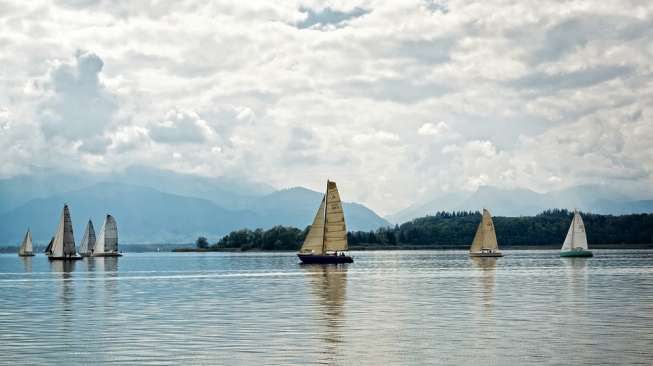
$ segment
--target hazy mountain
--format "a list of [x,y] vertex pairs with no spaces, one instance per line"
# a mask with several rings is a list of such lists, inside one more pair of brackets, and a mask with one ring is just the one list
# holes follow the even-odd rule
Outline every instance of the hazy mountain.
[[0,216],[0,242],[7,244],[17,242],[28,226],[32,229],[33,239],[38,242],[47,242],[54,235],[64,202],[69,204],[73,221],[76,240],[80,241],[88,218],[93,220],[96,231],[99,233],[105,214],[110,213],[115,217],[118,223],[121,242],[149,243],[166,242],[190,242],[199,235],[213,236],[213,240],[236,227],[253,225],[256,221],[256,214],[252,212],[227,210],[207,200],[163,193],[150,188],[114,183],[101,183],[78,191],[55,195],[44,199],[35,199],[22,206]]
[[[320,204],[323,194],[301,187],[296,187],[288,189],[280,190],[256,199],[248,204],[245,208],[257,213],[264,226],[268,227],[282,224],[303,228],[310,225]],[[389,225],[389,222],[379,216],[371,210],[361,204],[344,202],[343,207],[347,224],[349,230],[370,230]]]
[[65,174],[35,169],[35,173],[28,175],[21,175],[6,179],[0,180],[0,213],[5,212],[22,205],[31,200],[37,198],[43,198],[64,192],[77,190],[98,183],[102,178],[90,175],[73,173]]
[[653,200],[634,200],[630,197],[608,187],[596,185],[584,185],[542,194],[526,189],[500,189],[495,187],[483,186],[471,194],[455,193],[441,196],[424,203],[414,205],[388,217],[391,222],[398,223],[440,211],[479,210],[485,207],[489,209],[493,215],[509,216],[534,215],[546,209],[553,208],[576,208],[586,211],[604,214],[620,214],[653,212]]
[[223,207],[236,208],[243,206],[242,202],[249,202],[250,198],[274,192],[274,188],[268,185],[249,181],[245,179],[204,177],[142,166],[133,166],[124,170],[112,173],[72,172],[63,173],[33,168],[33,173],[29,175],[22,175],[0,180],[0,213],[5,212],[22,205],[35,198],[44,198],[66,192],[72,192],[104,181],[116,182],[153,188],[161,192],[205,199],[209,200]]
[[[161,192],[152,188],[113,182],[103,182],[71,192],[58,193],[46,198],[36,198],[19,207],[0,215],[0,243],[6,245],[16,244],[21,240],[27,227],[31,227],[34,240],[44,244],[54,235],[64,202],[69,203],[77,241],[80,240],[88,218],[93,220],[96,231],[100,230],[105,213],[110,213],[117,219],[121,243],[145,243],[190,242],[200,235],[207,236],[212,242],[228,232],[241,228],[267,228],[277,225],[289,225],[303,228],[311,223],[322,197],[321,193],[302,188],[295,188],[274,192],[254,199],[248,198],[239,203],[245,209],[232,209],[223,207],[210,200]],[[349,228],[353,230],[372,230],[389,223],[360,204],[345,203],[344,207]]]
[[385,217],[390,223],[402,223],[413,218],[422,217],[437,211],[450,210],[471,195],[471,193],[454,192],[446,194],[440,195],[425,202],[419,202],[395,213]]

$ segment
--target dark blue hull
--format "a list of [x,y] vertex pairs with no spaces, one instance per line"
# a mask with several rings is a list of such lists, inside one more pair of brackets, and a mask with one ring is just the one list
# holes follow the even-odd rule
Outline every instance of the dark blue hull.
[[333,255],[326,255],[304,254],[297,254],[302,263],[309,264],[330,264],[349,263],[353,263],[353,258],[349,256]]

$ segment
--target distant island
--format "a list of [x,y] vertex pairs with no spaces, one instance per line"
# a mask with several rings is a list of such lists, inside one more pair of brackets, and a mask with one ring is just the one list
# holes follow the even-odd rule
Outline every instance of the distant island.
[[[472,241],[481,216],[480,212],[461,211],[463,212],[438,212],[433,215],[415,219],[393,227],[384,227],[374,231],[354,231],[348,233],[349,246],[351,250],[400,249],[467,249]],[[565,209],[545,210],[536,216],[506,217],[498,216],[493,219],[499,244],[502,248],[514,249],[527,248],[556,249],[562,245],[573,214]],[[653,248],[653,214],[605,215],[583,213],[590,248]],[[285,226],[277,226],[268,230],[258,229],[243,229],[230,232],[212,245],[205,237],[197,238],[195,247],[178,248],[172,251],[184,252],[191,251],[297,251],[302,244],[309,228],[301,229]]]

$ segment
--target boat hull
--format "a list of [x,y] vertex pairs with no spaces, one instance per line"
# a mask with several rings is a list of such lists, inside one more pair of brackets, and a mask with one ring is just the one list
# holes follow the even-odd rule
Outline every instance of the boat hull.
[[120,257],[123,255],[120,253],[100,253],[96,254],[93,254],[93,257]]
[[331,255],[302,254],[297,254],[302,263],[307,264],[330,264],[349,263],[353,263],[353,258],[349,256]]
[[469,255],[470,257],[474,257],[491,258],[503,257],[503,254],[500,252],[482,253],[484,252],[470,252]]
[[580,250],[576,249],[574,250],[564,251],[560,252],[560,257],[593,257],[593,253],[591,251],[587,250]]
[[80,253],[78,254],[82,257],[91,257],[91,255],[86,253]]
[[80,256],[60,257],[48,256],[48,258],[50,261],[55,260],[62,260],[67,261],[76,260],[80,260],[84,258]]
[[21,257],[28,257],[35,256],[35,254],[33,253],[25,253],[23,254],[17,254]]

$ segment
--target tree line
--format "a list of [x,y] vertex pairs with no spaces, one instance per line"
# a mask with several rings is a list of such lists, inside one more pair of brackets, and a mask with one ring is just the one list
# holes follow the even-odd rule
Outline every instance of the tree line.
[[[351,247],[362,246],[367,248],[400,246],[421,247],[465,247],[470,245],[482,216],[478,211],[446,212],[442,211],[392,227],[383,227],[373,231],[358,231],[348,232],[348,240]],[[498,216],[493,218],[499,245],[562,245],[574,213],[562,208],[545,211],[535,216],[509,217]],[[589,244],[646,244],[653,243],[653,214],[634,214],[618,216],[582,213]],[[268,230],[258,229],[254,230],[244,229],[231,232],[212,245],[206,241],[201,244],[208,249],[271,250],[298,250],[302,244],[310,226],[303,230],[293,227],[277,226]]]

